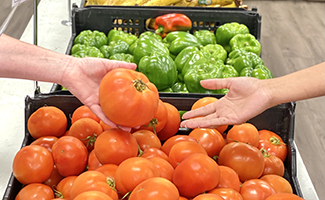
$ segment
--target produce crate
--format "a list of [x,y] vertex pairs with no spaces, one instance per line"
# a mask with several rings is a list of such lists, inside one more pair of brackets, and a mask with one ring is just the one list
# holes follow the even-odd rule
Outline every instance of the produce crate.
[[[291,103],[281,104],[269,109],[247,122],[254,124],[259,129],[265,129],[276,132],[288,146],[288,154],[284,163],[285,169],[284,177],[289,181],[293,189],[293,192],[302,198],[302,193],[297,179],[296,150],[293,143],[294,135],[295,103]],[[25,137],[22,144],[22,147],[30,144],[33,140],[33,139],[28,132],[27,127],[27,121],[30,115],[39,108],[45,105],[50,106],[55,106],[63,110],[67,117],[71,116],[74,110],[82,104],[77,98],[71,95],[65,95],[59,94],[55,95],[51,94],[42,94],[32,98],[27,96],[25,100]],[[169,94],[160,94],[160,98],[165,102],[171,103],[180,110],[189,110],[195,101],[207,95],[201,94]],[[3,199],[6,200],[13,200],[23,186],[23,185],[16,180],[12,174],[8,184]],[[189,134],[190,129],[184,128],[180,128],[178,134]],[[221,95],[208,95],[221,98]]]
[[[155,18],[158,16],[170,13],[181,13],[186,15],[192,20],[192,29],[189,31],[192,33],[197,30],[210,30],[215,32],[218,27],[226,23],[233,22],[237,22],[241,24],[245,24],[249,29],[251,34],[255,36],[257,40],[260,40],[261,32],[261,15],[255,10],[248,10],[237,8],[204,8],[182,7],[146,7],[138,6],[140,7],[122,6],[118,7],[112,6],[108,7],[73,8],[72,12],[72,35],[67,47],[66,54],[70,54],[75,37],[82,31],[87,30],[97,30],[105,33],[106,35],[111,29],[122,30],[125,32],[137,35],[149,30],[146,26],[146,21],[151,18]],[[60,85],[54,84],[50,92],[54,92],[62,88]]]

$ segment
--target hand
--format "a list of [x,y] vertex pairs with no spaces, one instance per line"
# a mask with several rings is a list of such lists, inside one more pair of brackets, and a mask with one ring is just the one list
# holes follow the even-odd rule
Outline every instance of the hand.
[[[259,114],[269,107],[270,107],[270,98],[268,93],[266,81],[248,77],[241,77],[237,78],[215,79],[204,80],[200,82],[204,88],[211,89],[216,89],[229,88],[229,93],[215,102],[203,107],[187,112],[183,115],[183,119],[188,119],[183,121],[181,124],[182,127],[195,128],[199,127],[202,128],[215,128],[222,125],[233,125],[243,123]],[[205,116],[195,119],[189,119],[198,116]]]
[[[117,127],[117,125],[112,122],[106,117],[101,108],[99,104],[99,100],[98,93],[100,83],[103,77],[111,70],[117,68],[126,68],[135,70],[137,65],[121,61],[117,61],[105,59],[93,58],[72,58],[69,64],[66,68],[61,79],[61,84],[65,87],[85,105],[89,107],[93,113],[97,115],[104,123],[112,127]],[[127,131],[131,129],[127,127],[119,127]]]

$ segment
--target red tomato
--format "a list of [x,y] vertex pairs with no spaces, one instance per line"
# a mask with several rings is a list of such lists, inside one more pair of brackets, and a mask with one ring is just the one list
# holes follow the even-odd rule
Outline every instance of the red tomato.
[[225,145],[225,141],[222,135],[215,129],[195,128],[197,129],[193,129],[190,133],[189,136],[196,138],[196,139],[201,146],[205,149],[207,153],[210,157],[217,156],[218,156],[221,150]]
[[143,125],[152,119],[155,115],[157,111],[159,102],[159,94],[157,89],[154,84],[152,84],[144,74],[133,70],[122,68],[117,68],[108,72],[102,80],[99,89],[99,101],[105,115],[113,122],[120,125],[128,127],[135,127]]
[[265,181],[258,179],[252,179],[243,183],[243,184],[241,187],[240,193],[242,196],[244,200],[264,200],[268,197],[276,193],[272,186]]
[[182,141],[192,141],[196,142],[198,141],[194,138],[190,136],[186,135],[176,135],[174,136],[173,136],[166,140],[162,146],[161,149],[166,155],[169,155],[170,150],[174,144],[175,144]]
[[275,133],[271,131],[265,130],[261,130],[260,129],[259,134],[260,139],[258,148],[260,149],[262,148],[266,149],[269,153],[270,154],[276,156],[282,160],[283,161],[284,161],[287,155],[287,147],[280,136]]
[[31,183],[22,188],[19,192],[15,198],[15,200],[27,200],[25,199],[32,200],[49,200],[54,198],[54,193],[51,187],[48,186],[40,183]]
[[262,175],[273,174],[280,175],[278,176],[283,176],[284,174],[285,169],[283,161],[279,158],[273,155],[270,155],[264,148],[261,150],[264,156],[264,160],[265,164],[264,171]]
[[20,149],[16,154],[13,161],[13,174],[18,181],[23,184],[37,183],[41,183],[50,177],[54,166],[53,158],[51,152],[44,147],[37,145],[32,145],[30,146],[26,146]]
[[94,147],[94,142],[95,144],[96,139],[103,131],[103,130],[100,124],[94,120],[89,118],[81,118],[73,123],[70,128],[69,131],[68,135],[73,136],[77,138],[83,142],[86,147],[87,147],[88,151],[92,151]]
[[80,194],[87,191],[99,191],[104,193],[110,197],[114,200],[118,200],[118,196],[117,192],[113,189],[113,185],[109,185],[106,181],[106,176],[103,174],[97,171],[86,171],[79,175],[75,180],[71,188],[70,193],[70,199],[74,199]]
[[103,131],[105,131],[111,129],[112,127],[106,124],[102,121],[100,119],[100,124],[102,127]]
[[41,137],[32,142],[30,145],[39,145],[46,148],[47,149],[51,152],[52,152],[52,147],[54,143],[58,140],[58,138],[54,136],[43,136],[45,137]]
[[104,193],[99,191],[86,191],[88,192],[84,192],[78,195],[74,200],[113,200],[113,199]]
[[89,154],[88,159],[88,170],[94,170],[100,167],[101,166],[103,165],[99,162],[99,161],[93,149]]
[[202,194],[198,195],[194,198],[192,199],[195,200],[224,200],[223,198],[216,194]]
[[118,165],[127,158],[136,157],[138,153],[138,145],[136,140],[131,133],[117,128],[115,128],[103,132],[96,140],[94,149],[97,157],[101,164],[114,164]]
[[56,186],[64,177],[59,173],[57,168],[55,164],[54,167],[49,178],[42,183],[49,186],[52,188],[54,187],[52,186]]
[[207,153],[205,149],[199,144],[197,142],[189,141],[183,141],[174,145],[171,149],[169,153],[169,161],[174,168],[178,165],[185,159],[191,155],[198,153],[202,154],[207,155]]
[[209,191],[208,193],[211,193],[216,194],[223,198],[225,200],[243,200],[243,199],[240,193],[237,191],[233,189],[229,188],[216,188],[214,189]]
[[164,103],[164,104],[167,110],[167,121],[165,125],[161,131],[157,131],[157,135],[160,140],[163,141],[164,141],[173,136],[179,131],[180,123],[181,122],[180,115],[177,108],[173,105],[169,103],[165,102]]
[[94,120],[99,123],[100,121],[100,120],[87,106],[83,105],[79,107],[72,113],[71,122],[72,124],[76,121],[82,118],[90,118]]
[[255,147],[258,147],[259,143],[259,133],[257,129],[253,124],[248,123],[244,123],[240,125],[234,125],[228,132],[226,136],[227,142],[227,143],[236,142],[241,142],[250,144]]
[[172,175],[174,171],[174,169],[172,165],[169,162],[162,158],[158,157],[153,157],[149,158],[149,160],[154,163],[160,174],[160,177],[165,178],[171,181],[172,181]]
[[131,134],[135,137],[139,146],[141,150],[145,150],[147,148],[155,148],[160,149],[161,147],[161,142],[155,133],[149,130],[147,130],[141,129],[143,130],[139,130]]
[[163,129],[167,122],[167,109],[164,103],[159,99],[159,101],[158,108],[156,113],[152,119],[141,126],[140,129],[147,130],[149,130],[155,133],[156,134]]
[[94,171],[97,171],[102,173],[108,178],[106,179],[111,182],[113,181],[114,183],[115,179],[115,174],[118,167],[118,165],[112,164],[106,164],[101,166]]
[[167,161],[169,161],[169,157],[161,150],[156,148],[146,148],[141,155],[141,157],[146,158],[158,157],[162,158]]
[[240,185],[241,185],[238,174],[231,168],[226,166],[219,166],[220,172],[220,179],[218,184],[216,188],[229,188],[233,189],[238,192],[240,191]]
[[85,169],[87,165],[88,155],[88,151],[85,145],[78,138],[71,136],[63,136],[53,145],[52,150],[54,161],[57,167],[60,174],[65,177],[67,176],[78,175],[85,170]]
[[63,198],[67,200],[70,200],[70,191],[75,179],[78,177],[76,176],[69,176],[64,178],[57,184],[56,189],[56,196],[59,198]]
[[245,143],[239,142],[234,142],[226,145],[221,151],[219,155],[218,162],[220,165],[224,165],[229,167],[236,171],[241,181],[243,182],[250,179],[259,178],[262,174],[264,170],[264,164],[265,166],[263,154],[255,147]]
[[272,195],[265,199],[268,200],[303,200],[305,199],[301,198],[298,196],[294,194],[282,193],[279,193]]
[[180,195],[179,200],[189,200],[187,198],[183,197],[182,198]]
[[179,190],[181,196],[188,198],[192,198],[199,194],[212,189],[218,185],[220,177],[220,172],[218,164],[214,160],[208,156],[203,154],[193,154],[181,162],[175,169],[173,175],[173,182]]
[[143,200],[147,199],[158,200],[179,200],[179,193],[175,185],[167,179],[159,177],[153,177],[155,178],[150,178],[142,182],[134,188],[128,200]]
[[135,157],[124,160],[118,167],[115,174],[115,178],[116,188],[119,193],[123,196],[124,195],[128,192],[131,192],[137,185],[145,180],[146,180],[153,177],[159,177],[159,172],[155,164],[149,160],[145,158],[139,157]]
[[36,110],[29,118],[27,122],[27,124],[28,130],[31,136],[35,139],[39,138],[43,136],[50,136],[61,137],[65,132],[67,128],[67,120],[66,116],[63,111],[56,107],[52,106],[45,106]]
[[282,176],[276,175],[265,175],[260,178],[262,180],[263,180],[267,182],[273,187],[277,194],[278,193],[290,193],[292,194],[293,192],[291,184],[284,178]]

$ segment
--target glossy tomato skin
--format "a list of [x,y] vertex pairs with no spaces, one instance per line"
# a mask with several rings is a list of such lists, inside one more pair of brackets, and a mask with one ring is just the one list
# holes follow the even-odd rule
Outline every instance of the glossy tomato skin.
[[38,109],[34,112],[32,114],[28,119],[27,124],[28,130],[31,135],[34,139],[36,139],[43,136],[50,136],[61,137],[65,132],[67,128],[67,119],[63,111],[56,107],[52,106],[45,106]]
[[39,145],[46,148],[47,149],[51,152],[52,152],[52,147],[54,143],[58,140],[58,138],[54,136],[45,136],[41,137],[33,141],[30,145]]
[[228,144],[224,146],[219,155],[218,162],[221,165],[227,166],[231,168],[236,171],[239,177],[241,182],[251,179],[256,179],[260,177],[263,173],[265,164],[263,155],[260,150],[255,147],[245,143],[239,142],[234,142]]
[[49,200],[54,198],[54,193],[51,187],[48,186],[40,183],[33,183],[27,185],[21,189],[15,198],[15,200]]
[[78,177],[76,176],[69,176],[64,178],[57,184],[56,189],[56,194],[58,194],[57,197],[67,199],[65,200],[70,200],[70,194],[71,188],[74,182],[74,180]]
[[135,138],[136,139],[139,146],[141,150],[145,150],[147,148],[155,148],[160,149],[161,147],[161,142],[155,133],[149,130],[141,129],[132,133],[132,134]]
[[227,143],[234,142],[242,142],[250,144],[255,147],[258,147],[259,143],[259,134],[258,130],[253,124],[249,123],[245,123],[238,125],[234,125],[228,132],[226,137],[227,141]]
[[293,192],[292,186],[291,185],[284,177],[277,175],[265,175],[260,178],[260,179],[265,181],[269,183],[274,189],[277,193],[288,193],[292,194]]
[[44,181],[43,184],[50,186],[52,188],[58,184],[64,177],[59,173],[57,168],[55,164],[53,168],[53,169],[49,178]]
[[214,160],[208,156],[203,154],[193,154],[181,162],[175,169],[173,175],[173,182],[179,190],[181,196],[188,198],[192,198],[199,194],[212,189],[218,185],[220,176],[220,172],[218,164]]
[[268,151],[269,154],[276,156],[282,160],[283,161],[285,161],[287,154],[287,145],[285,144],[280,136],[273,132],[268,130],[261,130],[260,129],[259,134],[260,139],[258,148],[260,149],[263,148]]
[[105,164],[114,164],[118,165],[122,162],[128,158],[135,157],[138,155],[138,145],[136,140],[131,133],[117,128],[114,128],[103,132],[96,140],[94,148],[95,153],[100,163]]
[[243,199],[240,193],[237,191],[233,189],[229,188],[216,188],[214,189],[209,191],[208,193],[211,193],[216,194],[223,198],[225,200],[243,200]]
[[169,103],[165,102],[164,102],[167,112],[167,121],[165,125],[162,130],[156,132],[158,137],[161,141],[165,141],[169,138],[175,135],[179,130],[180,124],[181,122],[180,115],[177,108],[173,105]]
[[84,118],[90,118],[94,120],[99,123],[100,121],[100,120],[87,106],[83,105],[79,107],[72,113],[71,122],[72,124],[79,119]]
[[165,141],[161,148],[162,151],[167,155],[169,155],[170,149],[171,149],[173,145],[177,144],[178,142],[185,141],[192,141],[196,142],[198,141],[194,138],[190,136],[186,135],[175,135],[171,137]]
[[160,177],[165,178],[170,181],[172,181],[172,177],[174,170],[173,166],[167,161],[165,159],[158,157],[153,157],[148,159],[154,163],[158,171],[159,171]]
[[81,142],[78,138],[71,136],[63,136],[53,145],[52,150],[54,161],[57,167],[60,174],[65,177],[69,176],[78,175],[85,170],[87,164],[88,158],[88,151],[86,147],[83,142]]
[[18,181],[23,184],[37,183],[41,183],[50,177],[54,166],[53,158],[51,152],[44,147],[37,145],[33,145],[29,146],[26,146],[20,149],[16,154],[14,158],[12,168],[13,166],[13,174]]
[[240,185],[241,185],[238,174],[231,168],[226,166],[219,166],[220,172],[220,179],[218,184],[216,188],[229,188],[233,189],[238,192],[240,191]]
[[94,170],[100,167],[101,166],[103,165],[99,162],[99,161],[93,149],[89,154],[88,159],[88,170]]
[[110,120],[116,124],[128,127],[135,127],[143,125],[152,119],[157,112],[159,101],[159,96],[158,91],[154,84],[152,84],[144,74],[133,70],[122,68],[116,68],[107,73],[100,83],[99,92],[99,101],[104,113]]
[[118,167],[118,165],[112,164],[106,164],[101,166],[94,170],[100,172],[105,175],[108,181],[115,181],[115,174]]
[[264,155],[264,159],[265,165],[264,170],[262,175],[275,174],[281,176],[285,175],[284,174],[285,169],[283,161],[279,158],[273,155],[266,154]]
[[141,156],[141,157],[146,158],[159,157],[167,161],[169,161],[169,157],[160,149],[156,148],[153,148],[149,147],[151,148],[146,148],[143,152]]
[[99,191],[86,191],[88,192],[84,192],[78,195],[74,200],[113,200],[113,199],[104,193]]
[[294,194],[282,193],[279,193],[272,195],[265,199],[268,200],[304,200],[304,199]]
[[265,199],[270,196],[276,193],[272,186],[265,181],[258,179],[252,179],[243,183],[243,184],[241,187],[240,193],[242,196],[244,200],[258,200]]
[[192,199],[195,200],[224,200],[223,198],[216,194],[215,194],[209,193],[211,194],[202,194],[198,195],[194,198]]
[[129,200],[142,200],[146,199],[163,200],[179,200],[179,193],[175,185],[167,179],[159,177],[153,177],[155,178],[150,178],[142,182],[134,188],[129,198]]

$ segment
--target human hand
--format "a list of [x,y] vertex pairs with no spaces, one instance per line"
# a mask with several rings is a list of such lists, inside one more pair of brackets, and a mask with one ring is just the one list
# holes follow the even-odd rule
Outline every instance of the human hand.
[[[204,88],[211,89],[217,89],[228,88],[229,90],[228,94],[221,98],[217,101],[206,106],[187,112],[183,115],[183,119],[188,119],[181,122],[181,127],[196,128],[198,127],[203,128],[215,128],[222,125],[233,125],[243,123],[259,114],[271,106],[270,103],[270,97],[268,93],[267,85],[266,81],[248,77],[240,77],[236,78],[216,79],[203,80],[201,83]],[[199,118],[191,119],[195,117]],[[203,116],[205,117],[198,117]]]
[[[61,78],[61,84],[65,87],[85,105],[89,107],[91,111],[95,114],[106,124],[114,128],[118,126],[112,122],[106,117],[101,108],[99,102],[98,92],[100,83],[103,77],[111,70],[117,68],[126,68],[136,70],[136,65],[132,63],[127,63],[127,62],[95,58],[74,58],[72,57]],[[127,131],[131,129],[128,127],[119,127]]]

